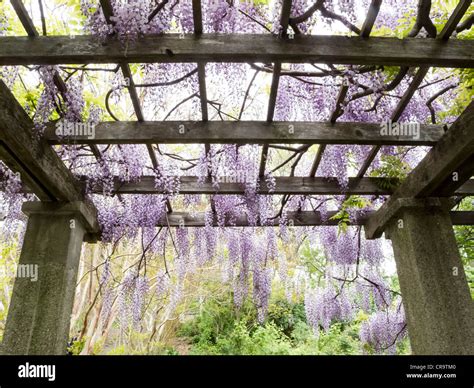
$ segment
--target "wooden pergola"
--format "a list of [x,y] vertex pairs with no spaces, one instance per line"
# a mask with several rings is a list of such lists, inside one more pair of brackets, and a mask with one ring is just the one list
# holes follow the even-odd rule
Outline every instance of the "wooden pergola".
[[[0,65],[39,65],[117,63],[130,82],[127,87],[138,120],[133,122],[103,122],[97,125],[94,138],[75,138],[73,142],[88,145],[97,158],[101,158],[100,144],[145,144],[153,166],[158,167],[154,144],[204,144],[208,152],[211,144],[261,144],[260,178],[264,176],[269,147],[276,144],[320,144],[308,177],[287,176],[276,178],[275,190],[271,191],[263,185],[259,189],[259,195],[390,195],[389,200],[378,210],[355,217],[351,223],[364,226],[367,238],[380,238],[383,232],[392,240],[412,347],[415,354],[474,354],[474,308],[454,235],[452,225],[474,225],[474,212],[451,211],[456,198],[474,195],[474,108],[473,101],[449,128],[443,125],[421,125],[419,139],[397,136],[380,136],[380,123],[363,123],[337,122],[348,91],[348,85],[341,85],[334,111],[327,122],[278,122],[273,120],[280,78],[286,76],[281,63],[312,63],[396,66],[418,68],[413,80],[390,117],[393,122],[398,120],[431,67],[474,68],[474,40],[449,39],[471,4],[471,0],[461,0],[437,38],[407,39],[369,37],[382,1],[373,0],[357,37],[288,35],[287,30],[297,22],[290,17],[291,0],[283,0],[280,35],[203,34],[200,0],[193,0],[195,34],[148,36],[141,37],[126,49],[113,35],[102,42],[91,36],[39,36],[21,0],[10,0],[28,36],[0,37]],[[3,352],[13,354],[63,354],[66,345],[82,242],[100,239],[100,229],[94,205],[85,198],[85,183],[70,172],[53,149],[52,145],[69,144],[70,138],[56,136],[54,126],[50,125],[41,139],[33,135],[33,122],[4,83],[0,81],[0,159],[12,170],[20,173],[26,191],[35,194],[39,201],[24,203],[23,210],[29,217],[20,263],[38,263],[42,269],[38,282],[32,283],[25,279],[16,279],[2,347]],[[207,62],[274,63],[266,121],[209,121],[205,67]],[[202,121],[145,121],[129,63],[188,63],[197,63]],[[432,146],[427,155],[396,189],[381,188],[381,178],[366,177],[366,173],[383,145]],[[352,144],[371,145],[372,149],[356,176],[350,178],[348,187],[342,194],[336,178],[317,178],[316,173],[326,147],[333,144]],[[204,183],[194,176],[181,177],[180,194],[244,194],[242,183],[222,182],[216,191],[210,176]],[[138,182],[123,183],[116,179],[113,192],[119,194],[151,194],[163,192],[155,184],[154,176],[145,176]],[[161,226],[205,226],[204,216],[172,211],[168,201],[168,214]],[[287,215],[295,226],[336,225],[336,220],[325,221],[319,212],[301,211]],[[109,0],[100,0],[105,19],[112,24],[113,11]],[[420,0],[418,23],[422,26],[426,16],[426,1]],[[57,72],[53,80],[61,93],[68,91],[65,83]],[[235,221],[237,226],[248,226],[247,218],[243,215]],[[102,187],[94,187],[98,194]]]

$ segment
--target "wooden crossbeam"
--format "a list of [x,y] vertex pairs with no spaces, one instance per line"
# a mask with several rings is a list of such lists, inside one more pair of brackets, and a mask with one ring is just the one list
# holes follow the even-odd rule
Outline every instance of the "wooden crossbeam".
[[451,195],[453,190],[460,186],[474,174],[474,101],[468,107],[424,158],[408,176],[385,204],[371,217],[366,226],[366,235],[370,238],[378,238],[383,232],[388,214],[392,213],[398,199],[405,198],[418,198],[435,197],[441,194],[445,195]]
[[202,34],[199,38],[192,34],[167,34],[165,35],[148,35],[137,38],[135,43],[124,46],[117,38],[111,37],[102,42],[92,36],[41,36],[33,39],[26,37],[0,37],[0,65],[28,65],[108,63],[120,63],[124,61],[131,63],[143,63],[158,62],[162,63],[197,62],[253,62],[322,63],[365,65],[410,66],[419,66],[458,67],[470,68],[474,67],[474,40],[459,40],[421,39],[411,38],[403,39],[376,37],[366,39],[358,37],[305,35],[298,34],[292,39],[278,39],[268,34]]
[[[293,177],[275,177],[275,187],[271,192],[264,181],[259,186],[257,192],[264,195],[338,195],[342,194],[367,195],[388,195],[392,194],[397,183],[396,179],[389,181],[383,178],[366,177],[361,179],[355,178],[349,178],[348,187],[343,190],[335,177],[328,178],[324,177]],[[246,176],[238,176],[219,177],[218,189],[213,183],[211,178],[207,178],[203,181],[195,176],[180,176],[180,194],[210,194],[243,195],[245,191],[245,183]],[[156,176],[144,176],[135,182],[122,182],[115,176],[113,193],[120,194],[156,194],[163,193],[164,189],[156,186]],[[470,180],[456,190],[456,195],[463,196],[474,195],[474,180]],[[100,183],[91,185],[92,192],[98,194],[103,193],[103,188]]]
[[48,124],[44,136],[46,140],[52,144],[152,144],[156,143],[181,144],[209,143],[216,144],[234,143],[239,144],[323,144],[400,145],[433,146],[444,135],[444,127],[440,125],[427,125],[423,124],[419,126],[419,139],[410,134],[402,135],[381,134],[381,124],[376,123],[348,122],[340,122],[332,124],[328,122],[274,122],[269,123],[262,121],[210,121],[206,122],[176,121],[117,122],[100,122],[95,127],[95,134],[90,138],[86,135],[57,136],[55,124]]
[[[287,216],[288,222],[290,226],[338,226],[338,220],[329,219],[334,216],[336,212],[332,211],[327,213],[326,218],[323,218],[319,212],[304,211],[298,212],[288,212]],[[206,213],[201,213],[193,214],[185,212],[174,212],[166,214],[168,215],[157,222],[157,226],[184,227],[204,227],[206,224]],[[474,212],[455,211],[450,213],[452,221],[454,225],[474,225]],[[246,215],[240,215],[231,220],[228,216],[225,221],[225,226],[248,227],[254,225],[249,225]],[[349,221],[348,225],[364,225],[372,214],[372,212],[357,215]],[[279,219],[278,217],[263,226],[279,226]],[[214,216],[213,226],[218,226],[217,217]],[[256,226],[261,226],[259,222]]]
[[[405,92],[396,107],[391,117],[391,121],[394,122],[398,121],[415,93],[418,89],[429,70],[429,66],[423,66],[418,69],[410,85]],[[461,0],[458,4],[448,20],[440,34],[437,36],[437,40],[447,41],[453,32],[472,2],[472,0]],[[363,177],[378,153],[381,147],[378,145],[372,148],[359,170],[357,176]]]

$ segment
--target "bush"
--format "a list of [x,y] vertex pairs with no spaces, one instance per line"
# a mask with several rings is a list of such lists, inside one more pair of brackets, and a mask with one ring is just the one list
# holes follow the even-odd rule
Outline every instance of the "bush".
[[306,321],[303,303],[291,303],[283,299],[278,299],[270,303],[266,324],[259,325],[256,320],[256,310],[249,301],[239,311],[228,301],[208,300],[204,305],[201,313],[193,319],[183,324],[178,331],[178,335],[188,338],[193,345],[190,352],[197,355],[280,355],[353,354],[360,354],[361,350],[358,336],[360,321],[349,324],[335,323],[326,333],[321,332],[317,338]]

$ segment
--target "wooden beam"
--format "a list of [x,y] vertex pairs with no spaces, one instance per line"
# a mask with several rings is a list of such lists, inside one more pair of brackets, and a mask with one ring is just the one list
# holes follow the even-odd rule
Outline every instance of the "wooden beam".
[[364,38],[368,38],[370,34],[378,14],[379,13],[382,2],[382,0],[372,0],[372,1],[369,7],[366,18],[362,27],[360,36]]
[[[268,109],[267,116],[267,122],[270,123],[273,121],[274,110],[275,108],[278,88],[280,76],[281,68],[281,62],[275,62],[274,67],[272,78],[272,82],[270,92]],[[259,169],[259,176],[263,177],[265,173],[266,165],[268,154],[269,149],[267,144],[264,144],[262,148],[261,159]]]
[[[120,66],[124,79],[128,80],[127,87],[137,119],[140,122],[144,121],[144,115],[141,106],[138,93],[134,82],[132,73],[129,64],[125,62],[121,62]],[[112,5],[109,0],[100,0],[100,4],[105,18],[108,24],[114,25],[114,23],[112,19],[113,15],[113,9]],[[152,144],[146,144],[147,148],[153,168],[158,168],[158,163]]]
[[112,36],[101,42],[92,36],[41,36],[33,39],[26,37],[0,37],[0,65],[28,65],[110,63],[132,62],[137,63],[164,62],[168,63],[187,62],[260,62],[316,63],[350,64],[359,65],[418,66],[459,67],[474,68],[474,40],[459,40],[421,39],[411,38],[403,39],[376,37],[368,39],[357,37],[305,35],[299,34],[292,39],[277,39],[269,34],[202,34],[199,38],[192,34],[181,36],[177,34],[149,35],[137,38],[136,42],[126,46]]
[[473,0],[460,0],[443,29],[440,33],[437,38],[440,39],[445,40],[449,39],[455,30],[457,26],[469,8]]
[[27,34],[31,37],[35,37],[39,36],[35,26],[26,9],[22,1],[20,0],[10,0],[11,3]]
[[331,115],[330,120],[331,123],[335,123],[340,115],[341,109],[348,91],[349,89],[349,85],[345,79],[345,82],[341,85],[336,102],[336,105]]
[[[444,182],[448,179],[453,178],[453,172],[455,172],[462,166],[469,162],[474,154],[474,101],[467,108],[451,126],[444,136],[443,136],[407,178],[397,192],[399,197],[428,197],[433,195],[435,191],[441,189]],[[464,183],[462,179],[456,179],[457,186],[461,186]],[[469,177],[464,176],[468,179],[474,172],[472,170]]]
[[[275,177],[275,188],[271,193],[265,184],[261,184],[257,191],[261,195],[338,195],[342,194],[367,195],[389,195],[393,193],[393,188],[389,188],[387,180],[383,178],[349,178],[348,188],[342,190],[337,178],[315,177]],[[217,189],[209,177],[202,182],[197,176],[181,176],[180,181],[180,194],[210,194],[243,195],[245,191],[245,176],[221,177],[219,181],[219,188]],[[115,176],[113,193],[122,194],[154,194],[163,193],[163,188],[157,187],[155,176],[143,176],[138,182],[122,182]],[[456,194],[461,196],[474,195],[474,180],[470,180],[456,190]],[[92,185],[92,191],[97,194],[103,193],[103,188],[100,184]],[[398,182],[394,180],[390,182],[393,186]]]
[[199,35],[203,33],[202,13],[201,2],[200,0],[192,0],[193,16],[194,29],[194,33]]
[[[203,122],[208,122],[208,116],[207,93],[206,82],[205,63],[200,62],[198,65],[198,74],[199,94],[201,109],[201,117]],[[193,13],[194,33],[199,37],[203,32],[202,15],[201,0],[192,0]],[[209,143],[205,143],[205,153],[207,157],[211,149]],[[211,172],[209,169],[208,176],[210,176]],[[212,206],[214,209],[214,205],[212,202]]]
[[[23,185],[27,185],[24,189],[25,192],[33,192],[41,201],[49,201],[55,199],[48,189],[37,178],[33,172],[0,140],[0,160],[12,170],[19,175]],[[4,219],[1,216],[0,219]]]
[[[288,221],[291,226],[338,226],[338,220],[329,219],[337,213],[333,211],[327,212],[327,219],[322,219],[320,212],[304,211],[298,212],[288,212],[287,217]],[[166,214],[168,215],[162,218],[157,224],[157,226],[184,227],[204,227],[206,224],[206,213],[201,213],[193,214],[186,212],[174,212]],[[463,212],[458,211],[450,213],[452,221],[454,225],[474,225],[474,212]],[[249,224],[246,215],[239,215],[232,220],[226,218],[225,226],[249,227]],[[349,225],[364,225],[373,212],[363,214],[359,214],[349,221]],[[275,218],[268,224],[262,225],[266,227],[279,225],[279,218]],[[214,216],[213,226],[218,226],[217,217]],[[258,223],[257,226],[262,226]]]
[[48,124],[44,136],[46,140],[52,144],[152,144],[156,143],[169,144],[190,144],[201,143],[224,144],[228,143],[245,144],[349,144],[372,145],[400,145],[433,146],[444,135],[444,127],[440,125],[420,125],[419,139],[409,136],[380,135],[381,125],[377,123],[345,122],[340,122],[332,124],[328,122],[274,122],[269,123],[262,121],[210,121],[206,122],[198,121],[156,121],[134,122],[119,122],[112,121],[99,123],[95,127],[95,134],[89,138],[85,136],[56,136],[55,124]]
[[[270,90],[267,114],[267,122],[272,122],[273,120],[276,104],[280,77],[282,66],[281,62],[275,61],[272,77],[272,81]],[[291,9],[292,0],[283,0],[281,13],[280,16],[280,28],[281,30],[279,35],[284,39],[288,36],[287,32]],[[259,169],[259,177],[264,177],[269,148],[267,144],[264,144],[262,148],[261,159]]]
[[71,172],[65,167],[59,157],[44,139],[39,139],[33,131],[34,124],[5,84],[0,79],[0,140],[3,149],[2,156],[6,156],[5,163],[14,171],[19,171],[25,183],[35,182],[29,187],[40,199],[47,200],[76,201],[84,199],[82,186],[73,176]]
[[[387,214],[392,214],[398,199],[409,198],[422,198],[431,197],[442,194],[449,195],[464,183],[474,172],[473,156],[474,152],[474,101],[467,108],[426,156],[408,176],[385,204],[375,213],[366,226],[366,235],[370,238],[380,237],[386,224]],[[447,184],[449,188],[449,192],[444,188]],[[461,171],[460,175],[457,170]]]

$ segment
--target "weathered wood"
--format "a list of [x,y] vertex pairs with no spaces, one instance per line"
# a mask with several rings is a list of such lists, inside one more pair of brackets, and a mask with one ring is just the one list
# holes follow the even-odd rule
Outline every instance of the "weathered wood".
[[338,95],[336,102],[336,105],[331,115],[330,120],[331,123],[335,123],[340,114],[340,111],[344,102],[346,96],[349,89],[349,85],[346,80],[341,86]]
[[[205,68],[206,64],[201,62],[198,65],[198,73],[199,95],[200,102],[201,108],[201,117],[203,122],[208,122],[208,110],[206,78]],[[192,0],[194,30],[194,31],[195,35],[201,35],[203,31],[201,0]],[[211,148],[209,143],[205,143],[205,154],[209,155]],[[214,202],[211,203],[213,210],[214,208]],[[208,171],[208,175],[210,176],[211,171]]]
[[45,132],[45,138],[52,144],[67,144],[71,143],[86,144],[149,144],[158,143],[181,144],[206,143],[219,144],[231,143],[244,144],[269,144],[273,143],[294,144],[350,144],[409,145],[432,146],[444,135],[443,125],[420,125],[420,135],[419,140],[409,136],[389,136],[380,134],[381,124],[375,123],[361,123],[341,122],[332,124],[328,122],[273,122],[269,123],[261,121],[210,121],[206,122],[176,121],[147,121],[142,123],[136,122],[102,122],[95,126],[95,136],[89,139],[85,136],[55,136],[55,124],[50,124]]
[[369,37],[369,36],[381,7],[382,1],[383,0],[372,0],[372,1],[369,7],[366,18],[362,27],[360,36],[365,38]]
[[[474,101],[467,108],[425,157],[408,176],[385,204],[371,217],[366,226],[366,234],[368,238],[375,238],[380,237],[386,225],[387,215],[393,212],[396,201],[400,198],[417,198],[430,197],[441,194],[448,195],[462,185],[474,172],[473,156],[474,152]],[[446,192],[444,186],[449,182],[449,188],[450,192]],[[453,174],[461,170],[462,174]]]
[[[279,85],[280,76],[282,68],[281,62],[277,61],[274,64],[271,87],[270,90],[267,114],[267,122],[272,122],[274,116]],[[287,32],[291,9],[292,0],[283,0],[282,4],[282,8],[280,16],[280,31],[279,36],[285,38],[288,36]],[[262,148],[261,159],[259,169],[259,177],[264,177],[269,150],[267,144],[264,144]]]
[[[132,73],[130,67],[128,63],[122,62],[120,66],[124,79],[128,81],[127,86],[134,110],[138,121],[141,122],[145,120],[137,90],[134,82]],[[109,0],[100,0],[101,8],[107,23],[113,25],[114,23],[112,19],[113,15],[113,8]],[[158,162],[152,145],[147,143],[147,148],[152,164],[155,169],[158,167]]]
[[[33,180],[38,183],[30,189],[37,190],[39,184],[44,190],[37,191],[38,197],[44,199],[46,193],[49,200],[77,201],[83,199],[82,185],[74,178],[72,174],[64,165],[58,156],[44,139],[38,139],[32,130],[34,124],[4,83],[0,80],[0,140],[14,156],[17,162],[21,164],[22,168],[19,172],[28,175],[24,182]],[[15,171],[18,166],[10,164],[8,159],[4,161]]]
[[473,0],[460,0],[455,9],[451,15],[448,21],[443,28],[443,29],[437,37],[437,39],[441,39],[446,40],[452,35],[456,28],[459,23],[469,8]]
[[201,1],[199,0],[192,0],[193,15],[194,31],[195,34],[202,34],[203,32],[202,14]]
[[20,178],[23,184],[26,185],[25,192],[33,192],[40,200],[45,201],[54,200],[54,197],[45,186],[42,185],[42,184],[23,162],[0,140],[0,159],[13,171],[18,174],[20,174]]
[[20,0],[10,0],[11,3],[26,32],[27,32],[28,36],[32,37],[39,36],[39,35],[34,24],[29,15],[22,1]]
[[[273,120],[274,112],[275,108],[280,76],[281,70],[281,62],[275,62],[274,67],[272,78],[267,115],[267,123],[271,123]],[[259,176],[263,177],[265,173],[266,164],[268,156],[268,145],[264,144],[262,148],[261,158],[260,162],[259,171]]]
[[[275,188],[271,193],[264,181],[256,192],[263,194],[283,195],[287,194],[296,195],[337,195],[341,194],[372,195],[389,195],[394,192],[393,188],[397,182],[393,179],[388,186],[385,178],[349,178],[349,183],[347,188],[343,190],[335,177],[328,178],[322,177],[275,177]],[[218,189],[214,186],[211,178],[207,178],[200,182],[198,177],[192,176],[181,176],[180,181],[180,194],[224,194],[229,195],[238,194],[243,195],[245,191],[245,176],[231,176],[219,178]],[[163,189],[156,186],[156,180],[154,176],[143,176],[139,181],[123,183],[115,176],[113,193],[124,194],[152,194],[163,193]],[[474,180],[470,180],[456,190],[456,195],[466,196],[474,194]],[[103,189],[99,183],[92,187],[94,193],[102,193]]]
[[403,39],[376,37],[370,38],[335,36],[297,35],[292,39],[280,40],[270,35],[258,34],[204,34],[197,38],[193,33],[182,36],[178,34],[140,36],[136,42],[124,45],[116,38],[110,37],[103,41],[91,36],[52,36],[32,38],[24,37],[0,37],[0,65],[112,63],[131,62],[139,63],[162,62],[256,62],[323,63],[366,65],[373,64],[395,66],[403,66],[474,67],[474,40],[458,40],[446,41],[438,39],[421,39],[411,38]]
[[[337,226],[339,221],[331,218],[337,213],[333,211],[328,212],[326,218],[321,217],[320,212],[304,211],[298,212],[288,212],[287,218],[290,225],[295,226]],[[184,227],[202,227],[206,225],[206,217],[205,213],[172,212],[158,222],[157,226]],[[453,225],[474,225],[474,212],[450,212]],[[238,226],[246,227],[250,226],[246,215],[239,215],[233,220],[226,218],[225,226]],[[348,224],[351,225],[364,225],[368,218],[373,212],[369,212],[364,214],[355,215]],[[279,226],[279,218],[277,217],[264,226]],[[213,226],[218,226],[217,217],[214,216]]]

